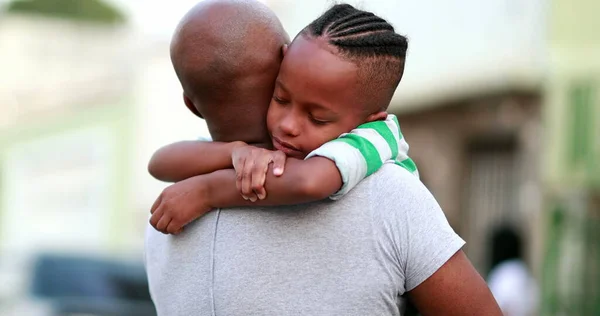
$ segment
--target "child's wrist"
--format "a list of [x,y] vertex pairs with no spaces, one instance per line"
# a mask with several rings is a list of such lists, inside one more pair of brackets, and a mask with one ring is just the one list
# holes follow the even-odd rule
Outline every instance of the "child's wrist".
[[245,146],[247,146],[247,144],[245,142],[241,141],[234,141],[229,143],[229,151],[230,155],[232,155],[234,150],[237,148]]
[[228,145],[228,154],[231,159],[231,166],[233,166],[233,154],[236,149],[242,147],[247,146],[247,144],[245,142],[241,141],[233,141],[235,142],[230,142]]
[[214,196],[210,193],[212,192],[212,187],[209,180],[208,182],[206,176],[199,176],[198,179],[198,184],[197,189],[198,191],[196,193],[200,200],[203,205],[204,206],[208,208],[214,208],[213,203],[213,201],[211,201],[211,196]]

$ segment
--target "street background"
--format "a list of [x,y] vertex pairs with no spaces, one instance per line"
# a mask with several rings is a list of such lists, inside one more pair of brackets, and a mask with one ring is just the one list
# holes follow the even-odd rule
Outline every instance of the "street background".
[[[208,135],[204,122],[192,115],[183,104],[181,88],[171,66],[168,52],[169,40],[178,21],[196,1],[86,0],[0,1],[0,315],[46,315],[84,308],[78,295],[85,295],[98,314],[108,306],[123,311],[142,311],[149,306],[142,264],[144,234],[151,204],[166,185],[150,178],[145,168],[152,153],[164,144]],[[454,229],[468,242],[465,251],[484,278],[491,270],[491,233],[500,227],[510,227],[523,238],[523,261],[537,286],[535,315],[600,315],[600,62],[600,2],[596,0],[531,0],[443,1],[368,0],[346,1],[388,19],[409,41],[406,72],[388,111],[397,115],[424,184],[432,191]],[[292,37],[334,2],[317,0],[264,0],[277,14]]]

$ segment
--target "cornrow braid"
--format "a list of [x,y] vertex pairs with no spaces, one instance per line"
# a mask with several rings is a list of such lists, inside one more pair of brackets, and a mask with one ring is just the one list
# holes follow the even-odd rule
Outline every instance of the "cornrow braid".
[[403,60],[406,56],[406,52],[408,46],[406,37],[395,33],[393,26],[383,19],[369,12],[359,10],[348,4],[339,4],[334,6],[321,16],[310,24],[303,32],[314,37],[327,37],[330,44],[338,48],[342,54],[349,58],[362,57],[390,57]]
[[306,27],[299,35],[315,39],[319,38],[325,40],[328,44],[337,49],[339,56],[356,64],[358,69],[359,82],[358,91],[368,111],[378,111],[387,109],[395,91],[402,77],[408,44],[406,37],[396,33],[393,26],[383,19],[370,12],[359,10],[348,4],[339,4],[332,7]]
[[380,22],[386,22],[382,19],[369,12],[356,12],[358,13],[353,13],[334,22],[328,27],[328,31],[332,32],[340,29],[341,28],[347,28],[352,26],[361,24],[362,23],[375,21]]
[[352,15],[358,12],[350,5],[336,5],[324,13],[324,14],[314,21],[307,27],[311,34],[311,35],[319,37],[323,35],[327,27],[333,23],[337,21],[340,23],[349,19],[354,18]]

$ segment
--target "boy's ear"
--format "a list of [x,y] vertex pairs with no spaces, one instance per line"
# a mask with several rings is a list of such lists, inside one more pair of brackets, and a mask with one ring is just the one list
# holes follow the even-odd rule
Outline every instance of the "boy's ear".
[[282,54],[284,57],[286,53],[288,48],[288,44],[284,44],[282,47]]
[[384,120],[386,120],[388,113],[385,111],[381,111],[372,114],[368,116],[365,123],[370,122]]
[[201,114],[200,114],[191,100],[184,94],[183,95],[184,103],[191,112],[200,118],[203,118]]

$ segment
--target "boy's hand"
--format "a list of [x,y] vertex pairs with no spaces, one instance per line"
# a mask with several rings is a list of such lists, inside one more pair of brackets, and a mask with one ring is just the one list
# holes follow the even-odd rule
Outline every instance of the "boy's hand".
[[176,183],[164,189],[152,206],[150,224],[157,230],[166,234],[179,234],[187,224],[206,213],[211,209],[207,202],[208,188],[202,176],[197,176]]
[[264,185],[269,166],[273,162],[273,172],[275,176],[282,176],[286,160],[285,154],[280,151],[273,151],[247,145],[234,148],[232,152],[232,161],[236,174],[236,187],[241,193],[244,199],[254,202],[258,199],[265,199],[267,194]]

